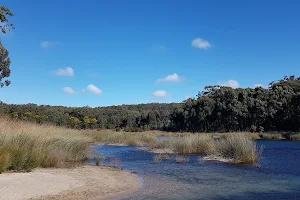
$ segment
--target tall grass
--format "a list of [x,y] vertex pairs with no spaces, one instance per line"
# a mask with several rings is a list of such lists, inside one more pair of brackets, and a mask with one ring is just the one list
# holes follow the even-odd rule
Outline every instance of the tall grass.
[[263,140],[281,140],[285,139],[282,134],[278,133],[262,133],[264,134],[260,134],[260,139]]
[[296,134],[294,134],[290,136],[290,139],[293,140],[298,140],[299,142],[300,138],[300,133]]
[[255,142],[254,142],[248,138],[243,134],[239,134],[235,133],[237,134],[231,134],[229,135],[224,139],[217,141],[215,141],[215,150],[211,153],[216,155],[229,160],[233,160],[233,162],[240,163],[256,163],[260,160],[262,151],[262,150],[261,146],[260,148],[257,147]]
[[92,140],[88,137],[80,133],[80,131],[69,129],[45,125],[30,124],[25,122],[13,121],[4,118],[0,118],[0,173],[7,170],[30,170],[37,167],[58,167],[63,165],[67,162],[77,162],[85,159],[88,147]]
[[261,149],[256,147],[256,143],[252,141],[249,136],[241,133],[235,133],[233,134],[224,134],[220,137],[216,138],[215,136],[207,134],[191,134],[183,137],[171,138],[158,142],[154,148],[168,148],[172,149],[175,153],[182,154],[201,154],[213,156],[221,158],[225,160],[230,160],[236,163],[245,163],[256,164],[260,160],[261,156]]
[[200,153],[206,153],[210,152],[213,147],[213,141],[212,137],[206,134],[192,134],[181,137],[173,137],[165,140],[159,141],[156,143],[155,147],[158,148],[169,148],[173,150],[177,153],[187,154]]
[[151,135],[148,135],[144,133],[118,132],[111,132],[105,131],[107,132],[98,131],[100,132],[88,132],[88,135],[92,137],[96,142],[98,142],[106,144],[122,144],[130,146],[140,146],[147,145],[151,146],[155,144],[156,142],[156,137]]

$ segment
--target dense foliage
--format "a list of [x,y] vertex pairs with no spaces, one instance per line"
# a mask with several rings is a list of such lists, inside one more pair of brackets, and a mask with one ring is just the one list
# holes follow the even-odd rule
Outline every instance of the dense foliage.
[[205,87],[205,91],[198,94],[197,98],[186,100],[181,108],[177,109],[171,116],[171,129],[177,131],[205,132],[218,131],[243,131],[247,130],[252,131],[279,131],[283,130],[290,131],[296,131],[300,130],[300,78],[296,78],[292,76],[269,84],[269,88],[265,89],[261,87],[251,88],[242,88],[234,89],[229,87],[211,86]]
[[179,107],[181,105],[176,103],[170,104],[160,104],[156,103],[135,105],[128,105],[104,107],[91,108],[87,106],[82,108],[76,107],[50,106],[46,105],[39,106],[35,104],[17,105],[11,105],[3,103],[0,103],[0,113],[7,115],[8,113],[12,118],[41,123],[51,123],[60,126],[66,126],[72,128],[85,128],[115,129],[123,129],[127,131],[156,130],[154,129],[165,130],[169,127],[170,123],[169,117],[175,108]]
[[[8,80],[3,81],[3,79],[9,77],[11,72],[10,68],[10,64],[11,62],[9,56],[8,58],[9,53],[7,49],[3,46],[1,40],[0,41],[0,87],[7,86],[10,84],[10,81]],[[0,28],[2,33],[5,34],[11,29],[14,29],[14,25],[9,23],[8,22],[8,17],[13,16],[13,13],[7,8],[3,6],[0,6]]]
[[251,88],[240,88],[234,89],[229,87],[217,86],[207,86],[204,91],[198,94],[196,98],[191,98],[181,103],[161,104],[157,103],[134,105],[126,105],[94,108],[86,107],[79,108],[75,107],[51,106],[45,105],[39,106],[34,104],[20,105],[11,105],[0,102],[0,113],[9,115],[13,118],[41,123],[51,123],[60,126],[66,126],[71,128],[96,129],[113,129],[130,131],[153,130],[187,131],[192,132],[238,131],[255,131],[259,132],[268,131],[300,131],[300,78],[296,78],[292,76],[278,81],[272,82],[267,89],[261,87]]

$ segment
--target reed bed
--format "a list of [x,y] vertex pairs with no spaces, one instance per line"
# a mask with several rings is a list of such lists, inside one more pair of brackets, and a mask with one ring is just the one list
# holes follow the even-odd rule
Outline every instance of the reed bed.
[[283,140],[285,139],[282,134],[278,133],[262,133],[264,134],[260,134],[260,139],[263,140]]
[[0,173],[9,170],[24,170],[28,171],[37,167],[58,167],[66,165],[66,163],[71,163],[81,161],[86,159],[88,147],[92,140],[88,137],[79,132],[81,131],[45,125],[40,125],[17,121],[12,121],[5,118],[0,118]]
[[296,134],[294,134],[290,136],[291,141],[292,140],[295,140],[300,141],[300,133]]
[[96,142],[106,144],[119,144],[131,146],[146,146],[144,145],[150,146],[154,145],[156,142],[156,137],[151,135],[146,135],[145,133],[141,133],[121,132],[104,132],[106,133],[99,131],[101,132],[89,132],[85,134],[87,134],[95,140]]
[[230,134],[224,139],[217,141],[215,141],[215,148],[212,154],[220,157],[226,159],[231,160],[236,163],[250,163],[254,164],[258,163],[261,158],[262,154],[262,147],[257,147],[255,142],[254,142],[248,138],[243,134]]
[[257,147],[255,142],[251,140],[249,136],[241,133],[230,134],[222,135],[222,137],[217,137],[212,135],[206,134],[197,134],[174,138],[170,138],[162,141],[158,141],[154,148],[158,148],[165,149],[169,148],[173,150],[176,154],[202,154],[220,158],[224,160],[230,161],[236,163],[244,163],[255,164],[260,160],[261,156],[262,149]]

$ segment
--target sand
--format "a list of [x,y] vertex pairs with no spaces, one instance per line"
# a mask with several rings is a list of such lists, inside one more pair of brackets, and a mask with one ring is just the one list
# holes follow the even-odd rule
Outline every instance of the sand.
[[47,200],[55,200],[60,199],[66,200],[105,199],[106,197],[110,197],[114,195],[119,195],[123,193],[129,193],[135,191],[139,188],[139,183],[135,176],[131,173],[119,169],[107,167],[87,166],[83,166],[81,167],[66,169],[37,169],[29,173],[8,173],[0,174],[0,200],[40,199]]

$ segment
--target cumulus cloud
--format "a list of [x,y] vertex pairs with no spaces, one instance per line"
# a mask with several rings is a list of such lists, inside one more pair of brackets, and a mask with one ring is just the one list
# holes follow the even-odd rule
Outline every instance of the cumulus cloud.
[[192,40],[192,46],[196,48],[205,49],[211,48],[211,44],[207,41],[200,38],[194,38],[196,39]]
[[152,93],[153,97],[160,98],[165,98],[170,96],[171,95],[166,92],[167,91],[162,90],[158,90],[154,92],[153,91],[153,95]]
[[55,44],[55,43],[48,41],[42,41],[40,44],[41,48],[46,49],[54,46]]
[[181,77],[176,73],[169,75],[164,78],[160,79],[157,80],[156,83],[160,83],[171,82],[178,82],[182,81],[182,77]]
[[64,93],[71,95],[75,94],[75,91],[70,87],[65,87],[62,89]]
[[96,85],[91,84],[87,86],[87,90],[92,93],[96,95],[99,95],[103,93],[102,90],[95,86]]
[[221,84],[221,86],[225,86],[234,88],[238,88],[239,87],[239,83],[235,80],[229,80]]
[[70,67],[66,67],[68,68],[62,68],[55,71],[54,74],[58,76],[74,76],[75,74],[74,70]]

